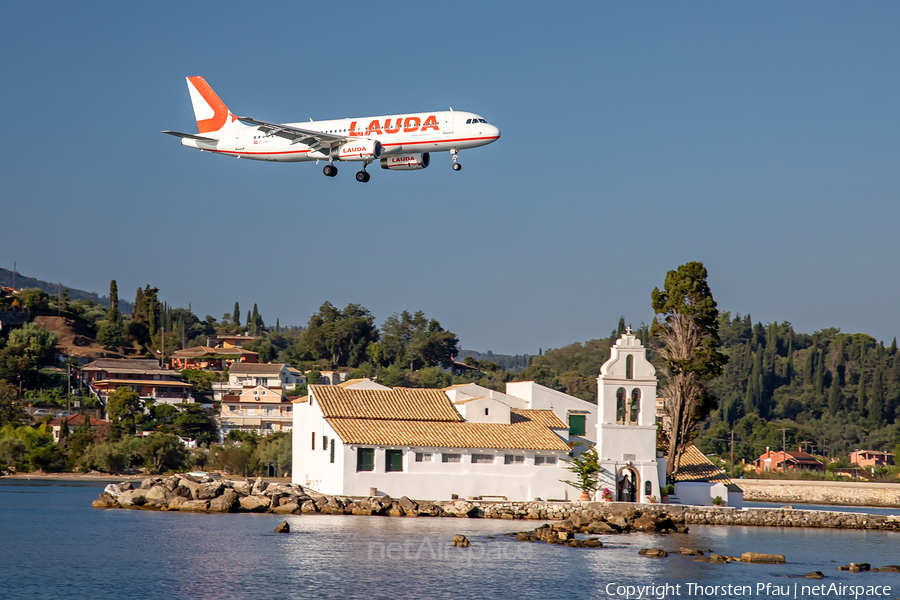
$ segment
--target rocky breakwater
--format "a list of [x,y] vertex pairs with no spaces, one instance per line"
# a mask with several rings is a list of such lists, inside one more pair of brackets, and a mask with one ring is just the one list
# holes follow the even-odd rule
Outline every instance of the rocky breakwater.
[[446,502],[413,501],[406,497],[395,499],[387,496],[358,497],[323,495],[295,484],[265,482],[260,478],[253,480],[218,480],[202,479],[185,474],[145,479],[136,486],[133,482],[110,484],[91,505],[95,508],[118,508],[169,511],[219,513],[247,512],[285,514],[315,514],[411,517],[429,516],[440,517],[481,517],[478,507],[469,502],[460,500]]
[[632,506],[622,504],[616,512],[606,512],[594,509],[588,509],[577,512],[567,519],[550,524],[543,525],[530,532],[518,532],[515,536],[516,541],[529,542],[543,541],[549,543],[577,547],[602,547],[600,540],[594,537],[583,539],[576,538],[576,534],[584,534],[595,535],[622,534],[634,531],[639,531],[663,534],[673,532],[687,533],[688,529],[683,520],[679,523],[666,513],[640,510]]

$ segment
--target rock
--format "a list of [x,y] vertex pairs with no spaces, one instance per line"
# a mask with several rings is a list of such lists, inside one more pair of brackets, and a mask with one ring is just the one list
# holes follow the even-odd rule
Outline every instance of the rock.
[[244,495],[250,495],[253,488],[252,484],[246,481],[234,481],[232,488],[237,492]]
[[148,478],[146,479],[145,479],[141,482],[140,489],[147,490],[148,490],[152,487],[154,482],[152,478]]
[[274,531],[276,533],[289,533],[290,531],[290,527],[287,521],[285,520],[286,521],[282,521],[282,523],[278,525]]
[[173,492],[179,485],[179,478],[176,476],[172,476],[164,479],[164,486],[169,492]]
[[418,507],[417,503],[411,500],[407,497],[403,495],[398,502],[399,505],[407,515],[418,515]]
[[131,481],[126,481],[122,482],[118,483],[120,484],[116,484],[122,492],[134,489],[133,482]]
[[226,489],[222,495],[212,499],[209,503],[209,511],[212,512],[222,513],[235,511],[239,505],[238,499],[238,495],[233,489]]
[[198,483],[203,483],[201,479],[195,476],[186,473],[177,475],[180,479],[189,481],[190,482],[200,484]]
[[602,547],[603,545],[601,541],[599,539],[595,538],[589,538],[585,540],[584,541],[584,546],[587,547]]
[[108,508],[117,507],[118,504],[115,498],[108,494],[104,493],[99,495],[97,499],[92,502],[92,508]]
[[646,549],[640,549],[639,554],[644,556],[648,558],[663,558],[668,556],[668,553],[664,549],[660,548],[650,548]]
[[183,485],[180,485],[173,490],[173,495],[176,496],[182,497],[186,499],[193,499],[193,494],[191,490]]
[[714,564],[726,564],[728,561],[726,557],[722,555],[716,554],[710,554],[710,556],[706,556],[700,555],[691,562],[707,563]]
[[261,477],[258,477],[251,490],[251,495],[262,495],[269,486],[268,482],[264,481]]
[[682,547],[678,549],[681,555],[692,556],[703,556],[704,552],[698,549],[694,549]]
[[825,576],[824,575],[821,571],[812,571],[803,576],[808,579],[821,579]]
[[442,508],[443,512],[456,517],[469,517],[477,512],[477,508],[472,503],[462,500],[456,500],[443,505]]
[[676,529],[676,525],[668,516],[649,513],[644,513],[630,524],[632,528],[640,531],[651,532],[662,532]]
[[468,539],[463,535],[459,534],[454,536],[453,541],[453,547],[470,547],[470,543]]
[[179,476],[180,480],[180,486],[187,488],[191,493],[191,498],[198,499],[198,492],[201,484],[196,482],[193,477],[183,475]]
[[271,506],[271,501],[268,497],[252,495],[244,497],[239,500],[241,508],[249,512],[266,512]]
[[167,506],[168,510],[180,510],[184,503],[188,502],[190,499],[186,497],[182,496],[175,495],[172,499]]
[[185,512],[207,512],[209,505],[209,500],[186,500],[178,506],[178,510]]
[[758,563],[777,564],[784,563],[785,559],[784,555],[776,554],[771,554],[751,552],[746,552],[741,555],[741,561],[747,563]]
[[574,523],[570,520],[563,520],[552,523],[551,526],[554,530],[561,531],[574,531]]
[[300,510],[300,506],[295,502],[285,504],[281,504],[277,507],[273,509],[273,512],[277,514],[292,514]]
[[124,508],[129,508],[143,506],[146,502],[145,494],[147,493],[147,490],[141,489],[131,490],[122,493],[118,498],[118,504]]
[[315,502],[310,500],[306,500],[301,505],[301,512],[305,514],[310,514],[318,512],[318,508]]
[[620,530],[609,523],[602,521],[593,521],[586,527],[586,533],[595,534],[616,534],[620,532]]
[[515,540],[522,542],[534,542],[539,539],[534,535],[526,532],[521,532],[516,535]]
[[887,566],[882,566],[880,569],[881,572],[900,573],[900,565],[885,565]]
[[222,494],[225,488],[223,484],[219,481],[200,484],[197,490],[197,494],[196,499],[203,499],[210,500]]
[[145,492],[145,503],[154,506],[164,506],[168,504],[170,500],[174,497],[172,493],[167,490],[164,485],[158,485]]
[[127,488],[124,488],[122,484],[108,484],[104,489],[104,493],[114,498],[118,498],[121,494],[132,489],[130,482]]

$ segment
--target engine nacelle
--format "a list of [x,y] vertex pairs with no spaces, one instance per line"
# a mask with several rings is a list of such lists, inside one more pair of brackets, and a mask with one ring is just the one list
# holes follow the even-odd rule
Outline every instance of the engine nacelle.
[[338,149],[336,159],[343,161],[371,161],[380,158],[383,153],[383,147],[381,142],[376,140],[357,140],[343,144]]
[[425,153],[409,154],[398,156],[385,157],[381,159],[381,168],[391,170],[418,170],[427,168],[430,163],[430,153]]

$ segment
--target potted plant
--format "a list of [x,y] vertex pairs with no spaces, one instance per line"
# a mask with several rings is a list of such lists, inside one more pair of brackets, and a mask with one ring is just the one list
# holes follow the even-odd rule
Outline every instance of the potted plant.
[[715,506],[724,506],[725,503],[721,496],[717,496],[712,500],[712,504]]
[[661,502],[668,505],[668,497],[674,494],[674,486],[670,484],[663,487],[661,491]]
[[575,475],[575,480],[560,480],[582,491],[579,501],[589,501],[599,486],[599,476],[604,470],[600,465],[599,457],[594,446],[574,457],[574,452],[577,446],[585,444],[578,442],[572,446],[573,450],[569,453],[570,459],[562,459],[567,464],[564,468]]
[[604,501],[608,502],[612,502],[612,498],[613,498],[611,490],[608,488],[603,488],[601,495]]

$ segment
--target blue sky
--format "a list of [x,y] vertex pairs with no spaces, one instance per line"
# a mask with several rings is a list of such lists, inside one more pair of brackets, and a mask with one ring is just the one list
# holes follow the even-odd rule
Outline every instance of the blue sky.
[[[0,95],[5,143],[0,146],[0,265],[36,277],[103,293],[114,277],[124,298],[149,282],[171,304],[220,318],[238,300],[246,311],[255,301],[267,323],[303,324],[322,302],[364,304],[380,322],[395,311],[421,309],[459,335],[463,348],[523,354],[607,335],[622,314],[634,325],[651,320],[650,291],[663,283],[666,271],[692,259],[706,263],[719,307],[764,321],[787,320],[804,332],[833,326],[890,341],[900,330],[898,265],[898,35],[900,5],[892,2],[458,3],[435,4],[331,3],[15,3],[5,8],[0,39]],[[351,164],[330,180],[313,164],[267,164],[209,155],[183,147],[159,130],[196,131],[184,77],[202,74],[234,113],[280,122],[455,108],[479,113],[503,130],[499,143],[461,153],[462,172],[452,172],[448,154],[437,154],[425,172],[397,173],[374,169],[370,184],[357,184]]]

